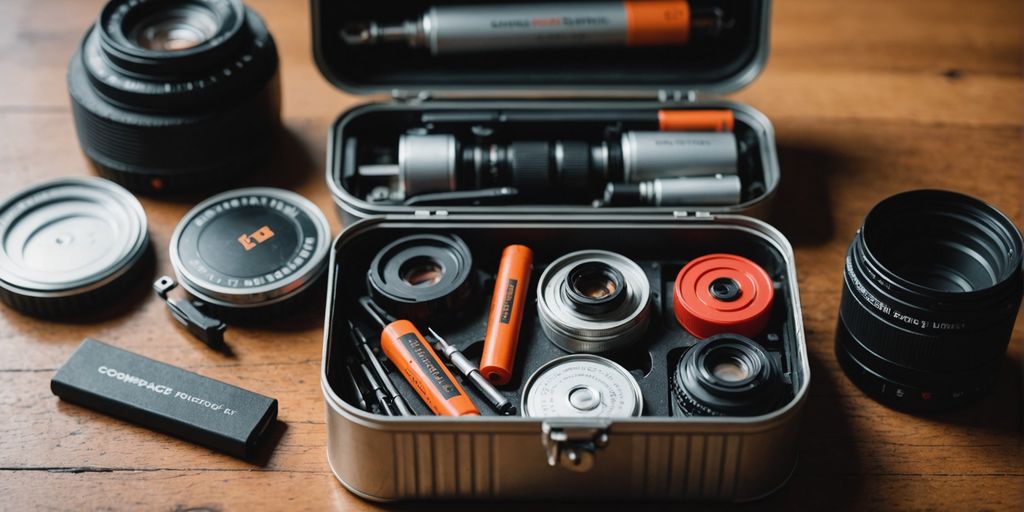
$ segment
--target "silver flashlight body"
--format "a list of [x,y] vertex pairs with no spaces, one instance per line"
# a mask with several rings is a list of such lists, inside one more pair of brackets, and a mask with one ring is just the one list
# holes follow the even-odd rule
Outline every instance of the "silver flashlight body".
[[424,46],[428,46],[433,56],[475,52],[569,48],[595,46],[626,46],[628,27],[624,2],[596,2],[591,3],[575,3],[435,6],[426,12],[420,21]]

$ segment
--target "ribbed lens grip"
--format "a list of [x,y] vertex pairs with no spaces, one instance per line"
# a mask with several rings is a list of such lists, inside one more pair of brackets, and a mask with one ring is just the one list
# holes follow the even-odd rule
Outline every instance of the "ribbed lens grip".
[[546,142],[525,141],[508,144],[508,163],[512,176],[512,182],[514,186],[522,191],[533,192],[542,191],[550,186],[551,162],[551,153],[550,144]]
[[594,185],[589,178],[590,166],[590,145],[583,141],[564,141],[559,143],[560,147],[559,156],[556,160],[559,164],[559,178],[564,190],[572,194],[576,194],[589,191]]
[[131,190],[139,192],[168,192],[218,183],[249,170],[267,158],[273,146],[272,142],[279,124],[279,87],[276,79],[261,90],[236,104],[213,111],[209,115],[154,116],[124,111],[104,102],[81,80],[71,76],[69,82],[76,131],[84,153],[96,163],[107,177]]
[[[982,365],[1000,356],[1005,351],[1015,320],[1016,308],[1006,312],[994,312],[991,320],[980,330],[932,336],[908,330],[874,314],[871,306],[858,301],[851,292],[848,284],[844,282],[839,310],[841,318],[851,334],[873,353],[891,362],[908,368],[927,371],[957,370]],[[955,317],[948,320],[955,322]]]

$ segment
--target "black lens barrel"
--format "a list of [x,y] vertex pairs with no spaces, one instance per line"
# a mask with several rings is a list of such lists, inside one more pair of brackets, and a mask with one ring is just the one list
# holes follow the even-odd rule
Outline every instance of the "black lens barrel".
[[961,404],[983,394],[990,386],[992,375],[1008,344],[1024,291],[1021,267],[1022,239],[1014,224],[996,209],[971,197],[947,191],[923,190],[896,195],[881,202],[868,213],[847,254],[836,342],[837,357],[847,374],[866,392],[888,405],[905,409],[942,409]]
[[[69,65],[68,85],[78,138],[84,152],[105,176],[137,192],[160,193],[220,185],[264,163],[269,156],[280,125],[280,96],[276,47],[262,19],[237,0],[111,0],[103,10],[95,26],[88,31]],[[192,47],[170,50],[147,48],[132,35],[160,13],[179,15],[178,23],[216,23],[216,30]]]

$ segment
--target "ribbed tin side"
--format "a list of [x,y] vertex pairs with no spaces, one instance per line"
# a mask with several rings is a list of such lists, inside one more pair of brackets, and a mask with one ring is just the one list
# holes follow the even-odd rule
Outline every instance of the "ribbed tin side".
[[736,500],[737,481],[741,476],[741,455],[743,444],[743,435],[664,435],[635,436],[631,477],[631,495],[639,498],[652,499],[702,499],[728,501]]
[[496,459],[491,434],[431,434],[396,433],[391,435],[393,439],[394,453],[393,470],[396,477],[396,490],[398,495],[407,498],[493,498],[495,469],[493,463]]

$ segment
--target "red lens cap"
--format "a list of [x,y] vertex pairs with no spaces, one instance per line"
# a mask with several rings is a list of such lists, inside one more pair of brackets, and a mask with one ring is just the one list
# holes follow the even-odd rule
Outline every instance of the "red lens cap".
[[736,333],[751,338],[761,333],[766,326],[770,316],[774,293],[772,280],[765,270],[748,259],[733,254],[709,254],[691,261],[678,273],[674,288],[674,310],[679,323],[693,335],[702,338],[725,332]]

